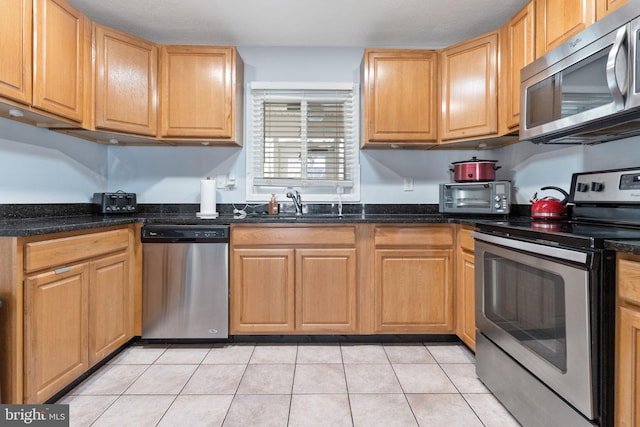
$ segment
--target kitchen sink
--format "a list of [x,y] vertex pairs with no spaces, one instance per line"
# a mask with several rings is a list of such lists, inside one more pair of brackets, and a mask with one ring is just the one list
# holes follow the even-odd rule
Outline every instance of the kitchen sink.
[[285,212],[287,213],[281,213],[277,215],[270,215],[266,213],[256,213],[248,215],[248,217],[259,218],[264,220],[283,221],[302,221],[335,219],[336,220],[347,218],[361,217],[361,214],[347,214],[339,215],[336,213],[306,213],[298,216],[294,213]]

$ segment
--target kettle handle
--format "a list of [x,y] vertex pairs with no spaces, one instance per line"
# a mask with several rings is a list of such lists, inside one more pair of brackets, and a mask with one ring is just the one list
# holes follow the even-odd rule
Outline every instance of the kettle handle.
[[562,201],[560,202],[564,205],[568,202],[569,194],[563,189],[558,187],[552,186],[544,186],[546,187],[542,187],[541,190],[546,190],[550,189],[558,191],[563,194],[564,197]]

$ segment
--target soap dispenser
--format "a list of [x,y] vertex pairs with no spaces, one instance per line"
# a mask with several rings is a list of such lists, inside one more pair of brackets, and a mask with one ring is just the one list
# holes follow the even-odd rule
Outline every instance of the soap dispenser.
[[276,199],[275,194],[272,194],[269,203],[268,211],[269,215],[277,215],[278,213],[278,203]]

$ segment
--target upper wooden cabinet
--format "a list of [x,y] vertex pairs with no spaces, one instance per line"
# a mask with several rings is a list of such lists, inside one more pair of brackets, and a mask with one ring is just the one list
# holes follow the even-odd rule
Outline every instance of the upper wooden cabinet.
[[596,16],[596,0],[536,0],[536,57],[540,57],[595,22]]
[[158,49],[153,43],[94,23],[95,63],[95,128],[151,136],[155,136],[157,132],[157,83]]
[[189,46],[162,46],[160,57],[161,137],[173,139],[196,138],[238,145],[242,145],[243,63],[235,48],[231,47]]
[[3,0],[2,5],[2,13],[0,13],[0,66],[0,96],[9,98],[25,104],[31,104],[32,72],[32,0]]
[[596,0],[596,19],[599,20],[601,19],[609,13],[616,9],[624,4],[628,3],[628,0]]
[[500,99],[499,107],[500,113],[500,133],[506,133],[517,130],[520,119],[520,70],[535,59],[535,35],[534,31],[535,15],[534,3],[532,1],[503,26],[500,32]]
[[362,74],[364,119],[363,127],[364,131],[363,146],[373,147],[378,146],[386,146],[391,143],[412,145],[431,144],[435,143],[437,138],[437,55],[435,51],[419,50],[382,50],[366,49],[364,55],[361,70]]
[[48,112],[79,122],[83,121],[85,56],[90,37],[86,32],[89,28],[86,23],[86,17],[64,0],[35,0],[33,14],[33,34],[34,40],[33,63],[33,106]]
[[493,32],[442,50],[441,55],[442,78],[441,85],[442,102],[441,135],[442,141],[467,139],[497,134],[498,130],[498,100],[497,96],[498,68],[498,32]]

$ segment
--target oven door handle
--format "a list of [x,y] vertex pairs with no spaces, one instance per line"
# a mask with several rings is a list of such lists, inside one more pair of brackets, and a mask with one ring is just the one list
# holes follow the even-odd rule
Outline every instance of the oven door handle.
[[574,262],[586,265],[588,260],[588,254],[584,252],[574,251],[566,249],[528,242],[486,234],[478,232],[473,232],[472,235],[475,239],[489,243],[526,252],[537,254]]

